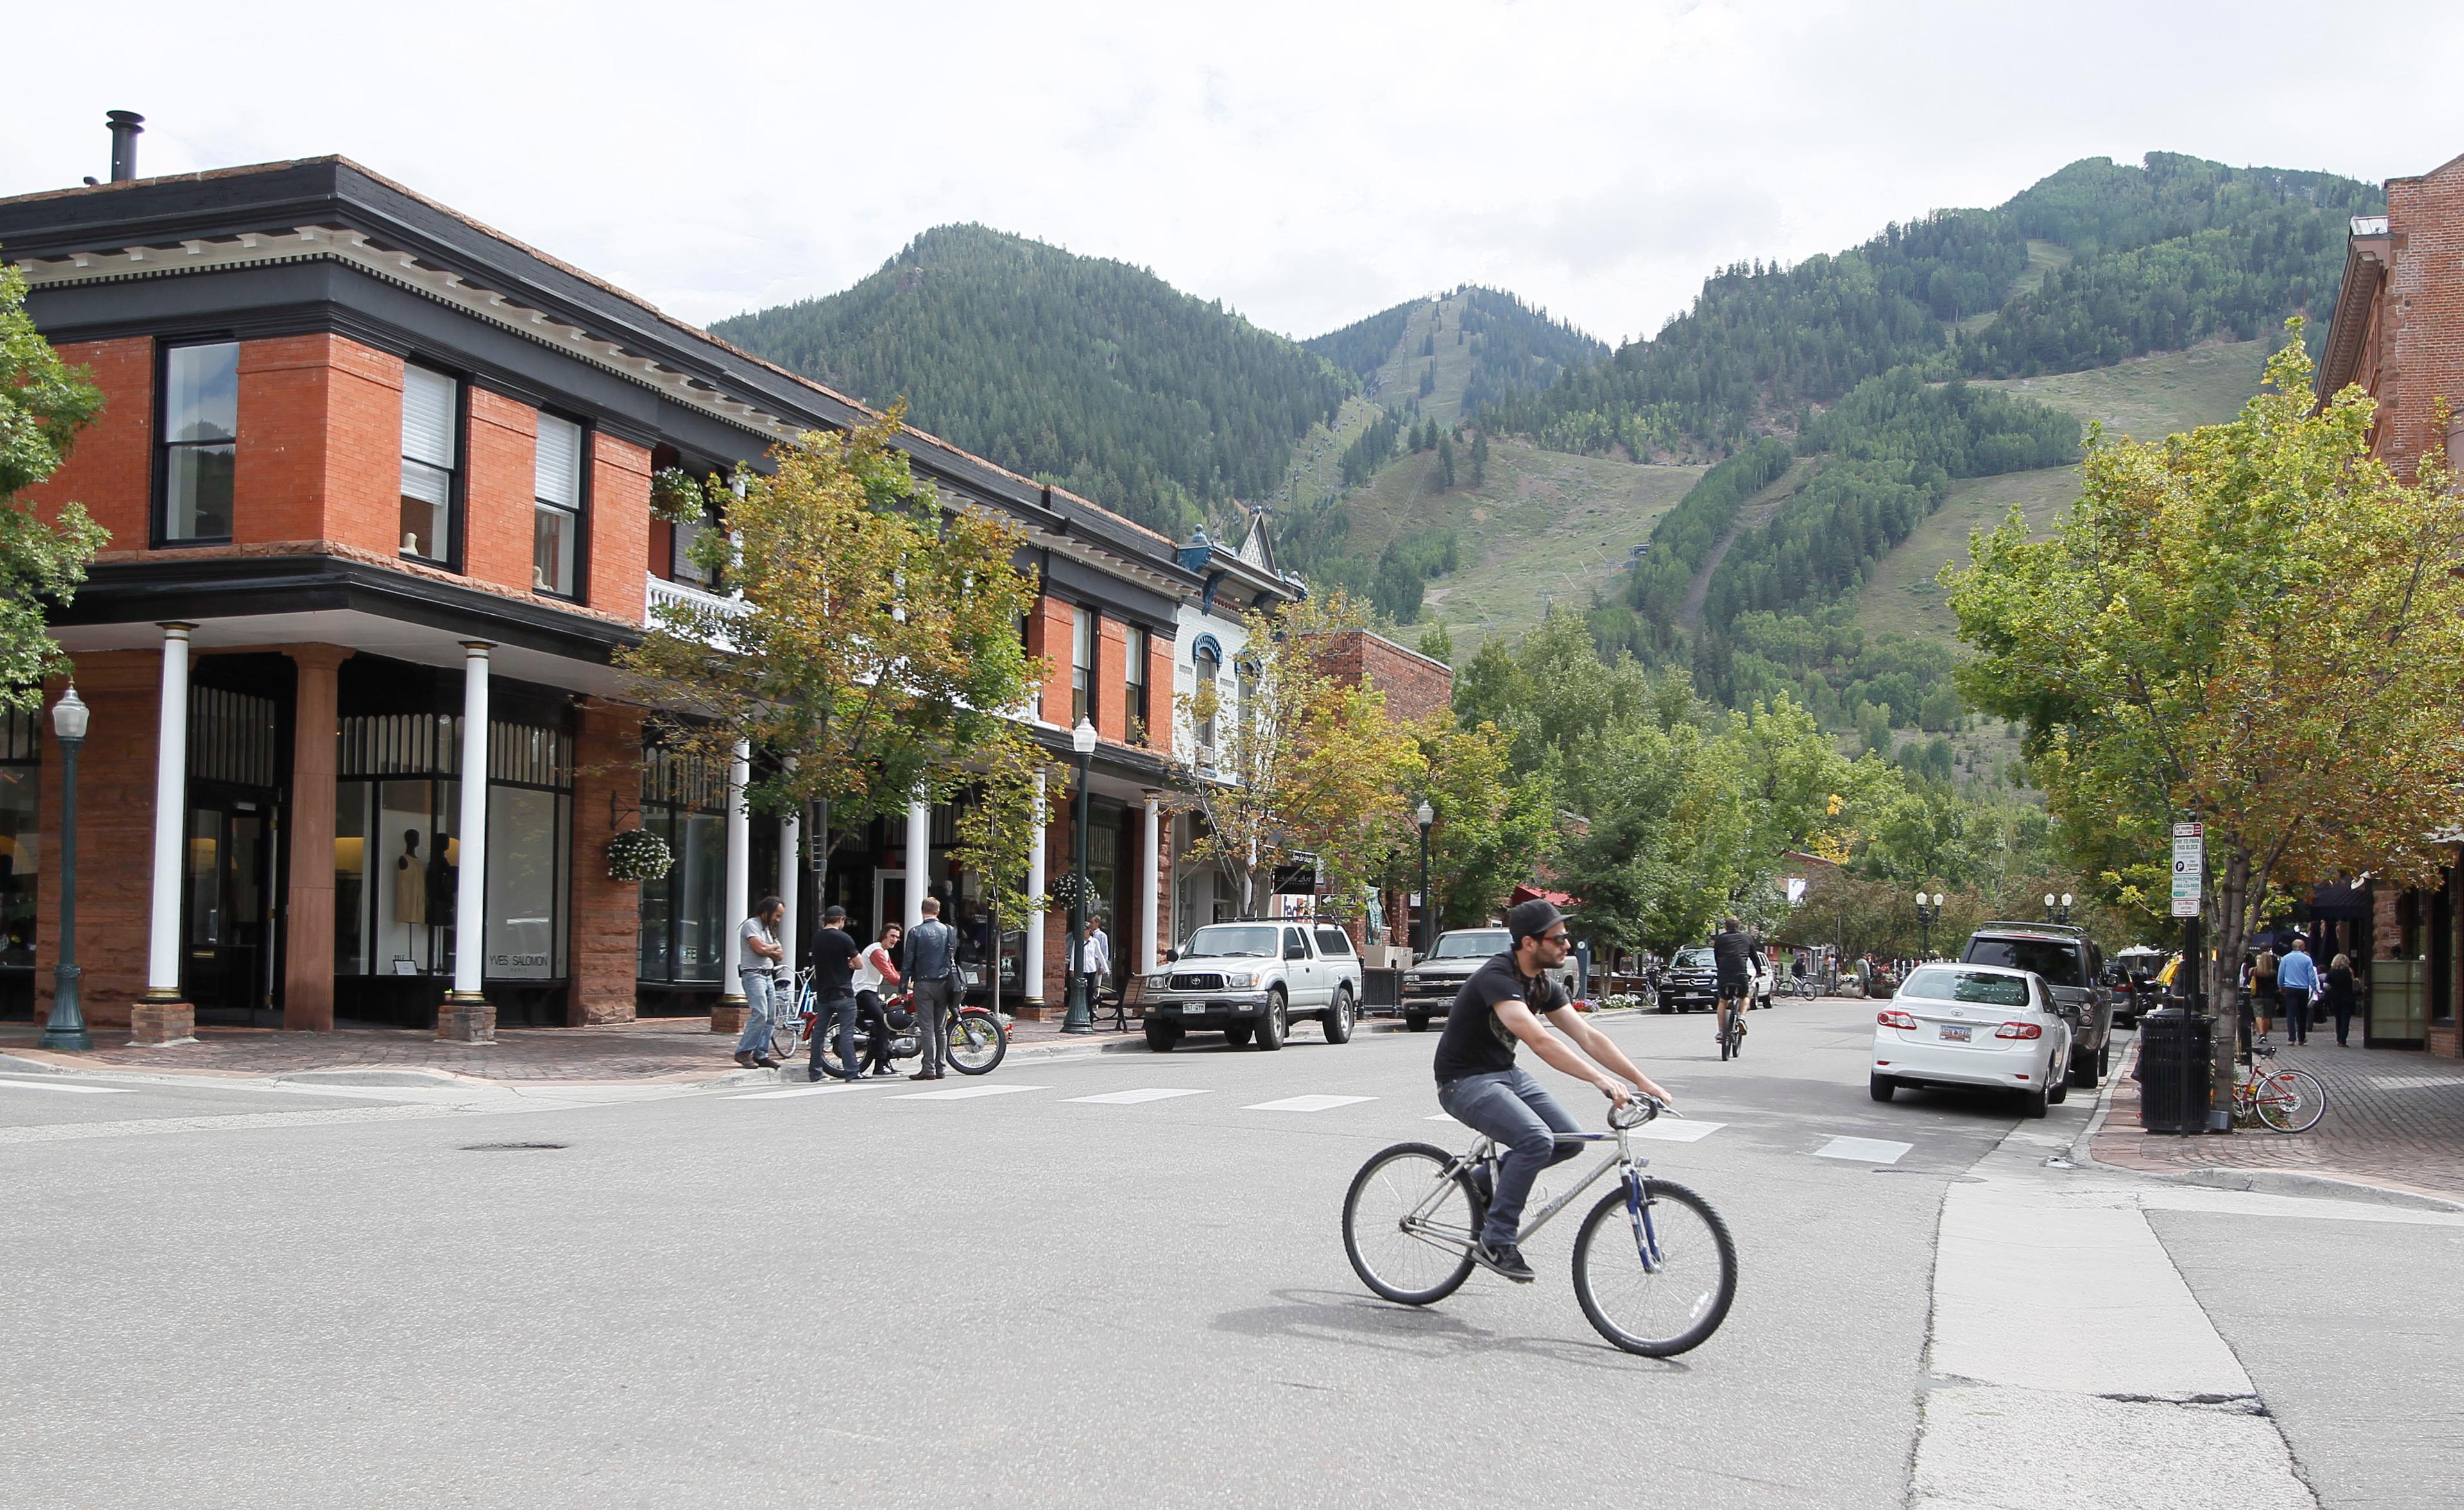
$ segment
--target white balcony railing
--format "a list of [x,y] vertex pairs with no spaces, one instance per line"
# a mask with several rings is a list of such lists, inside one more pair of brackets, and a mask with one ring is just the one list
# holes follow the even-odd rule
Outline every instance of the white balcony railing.
[[[739,617],[747,611],[740,597],[717,593],[691,584],[649,577],[646,586],[646,623],[654,628],[663,622],[660,611],[664,605],[676,605],[714,611],[727,617]],[[713,636],[712,643],[723,649],[735,648],[724,633]]]

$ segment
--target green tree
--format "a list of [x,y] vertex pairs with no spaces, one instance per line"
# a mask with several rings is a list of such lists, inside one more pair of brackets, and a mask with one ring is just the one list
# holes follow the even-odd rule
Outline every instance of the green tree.
[[1035,773],[1051,768],[1009,711],[1025,705],[1041,678],[1041,662],[1026,655],[1016,627],[1034,603],[1035,584],[1013,565],[1023,532],[988,512],[946,510],[912,476],[893,414],[850,433],[809,432],[769,452],[776,472],[709,479],[708,498],[727,525],[695,541],[694,557],[739,591],[740,603],[664,606],[642,644],[619,658],[665,741],[723,762],[738,740],[776,759],[747,793],[756,810],[780,813],[821,803],[820,841],[825,851],[873,818],[905,812],[913,792],[959,804],[957,858],[984,880],[988,901],[1010,917],[1043,904],[1023,890],[1033,829]]
[[1450,438],[1441,435],[1438,444],[1437,488],[1441,492],[1452,490],[1457,484],[1453,444]]
[[[1979,653],[1960,679],[1972,704],[2025,723],[2031,766],[2057,819],[2090,832],[2194,814],[2206,822],[2214,881],[2206,906],[2218,952],[2207,965],[2211,1000],[2229,1005],[2233,967],[2276,888],[2369,872],[2398,881],[2435,874],[2439,834],[2464,816],[2464,735],[2453,715],[2464,687],[2464,518],[2448,495],[2445,457],[2433,452],[2409,485],[2369,454],[2374,404],[2352,388],[2311,413],[2311,374],[2295,322],[2294,338],[2267,366],[2269,386],[2233,421],[2148,444],[2096,445],[2083,470],[2081,493],[2052,540],[2032,544],[2019,519],[1971,541],[1971,566],[1944,573],[1964,636]],[[2218,1034],[2218,1092],[2229,1091],[2231,1034]]]
[[26,280],[14,266],[0,262],[0,706],[33,713],[41,707],[43,677],[67,665],[45,632],[44,599],[63,606],[72,601],[88,565],[109,537],[76,501],[57,504],[48,523],[25,492],[49,478],[65,460],[76,434],[100,411],[103,397],[86,370],[64,365],[25,312]]
[[1431,888],[1440,928],[1478,924],[1502,907],[1516,884],[1529,880],[1559,836],[1553,784],[1543,772],[1517,778],[1510,773],[1510,740],[1491,722],[1464,728],[1441,716],[1415,728],[1424,771],[1421,789],[1435,815],[1430,836]]
[[1474,432],[1470,447],[1470,464],[1471,485],[1475,488],[1485,485],[1489,451],[1488,439],[1485,432]]

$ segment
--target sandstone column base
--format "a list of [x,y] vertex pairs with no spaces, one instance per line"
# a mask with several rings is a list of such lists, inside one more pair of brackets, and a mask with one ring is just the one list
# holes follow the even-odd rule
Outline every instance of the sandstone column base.
[[1028,1000],[1008,1010],[1008,1014],[1021,1021],[1034,1021],[1054,1020],[1062,1014],[1050,1009],[1042,1000]]
[[736,1036],[742,1034],[749,1018],[750,1010],[749,1003],[741,996],[724,996],[715,1003],[711,1012],[711,1033]]
[[495,1043],[497,1015],[496,1009],[483,1000],[467,1000],[450,996],[438,1010],[435,1037],[440,1041],[477,1044]]
[[138,1046],[164,1046],[193,1041],[195,1025],[193,1005],[179,1001],[157,1001],[141,999],[131,1006],[131,1044]]

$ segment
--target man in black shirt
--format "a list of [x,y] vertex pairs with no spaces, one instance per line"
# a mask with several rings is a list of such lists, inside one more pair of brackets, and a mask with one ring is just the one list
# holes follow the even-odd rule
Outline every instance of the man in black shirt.
[[812,1031],[808,1080],[818,1081],[825,1077],[822,1062],[822,1047],[826,1033],[835,1027],[839,1062],[845,1069],[840,1077],[852,1082],[867,1077],[856,1067],[853,1038],[858,1007],[852,985],[853,968],[859,953],[855,941],[847,932],[847,914],[843,906],[831,905],[825,914],[824,925],[816,934],[811,950],[816,1022]]
[[1750,1006],[1753,976],[1757,968],[1757,947],[1751,935],[1744,932],[1739,919],[1731,915],[1724,920],[1723,930],[1712,937],[1710,944],[1718,979],[1718,1031],[1724,1037],[1731,1011],[1741,1014]]
[[1536,899],[1514,907],[1507,917],[1511,948],[1491,958],[1466,980],[1451,1008],[1434,1057],[1440,1102],[1446,1113],[1505,1147],[1474,1258],[1503,1277],[1528,1283],[1534,1276],[1516,1246],[1522,1210],[1539,1170],[1579,1153],[1581,1145],[1554,1136],[1581,1130],[1573,1120],[1514,1058],[1517,1040],[1530,1045],[1540,1058],[1561,1072],[1588,1081],[1618,1106],[1628,1102],[1632,1086],[1665,1103],[1672,1099],[1606,1037],[1574,1011],[1565,992],[1547,973],[1562,964],[1571,946],[1562,915],[1548,901]]

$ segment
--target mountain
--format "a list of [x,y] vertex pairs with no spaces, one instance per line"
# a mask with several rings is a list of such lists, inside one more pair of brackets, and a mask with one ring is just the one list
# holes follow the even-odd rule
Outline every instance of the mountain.
[[1400,304],[1302,344],[1361,381],[1368,394],[1377,396],[1395,375],[1425,401],[1441,387],[1437,366],[1443,345],[1452,345],[1463,359],[1458,381],[1446,384],[1455,411],[1466,414],[1523,393],[1545,390],[1569,369],[1592,364],[1610,354],[1605,344],[1506,291],[1465,284],[1445,295]]
[[1214,508],[1268,495],[1287,474],[1296,443],[1335,417],[1357,383],[1316,354],[1125,262],[1089,257],[974,224],[928,230],[875,273],[840,294],[732,318],[712,327],[722,338],[875,406],[906,398],[911,422],[1011,469],[1064,487],[1177,539]]

